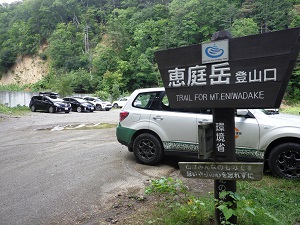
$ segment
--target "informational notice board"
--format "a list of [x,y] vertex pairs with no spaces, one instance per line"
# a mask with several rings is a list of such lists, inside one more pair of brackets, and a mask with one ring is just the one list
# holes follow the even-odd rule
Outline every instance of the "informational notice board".
[[156,52],[155,56],[169,100],[171,108],[250,108],[255,105],[255,108],[279,108],[291,75],[295,63],[299,52],[299,28],[285,30],[267,33],[206,43],[173,49],[165,50]]

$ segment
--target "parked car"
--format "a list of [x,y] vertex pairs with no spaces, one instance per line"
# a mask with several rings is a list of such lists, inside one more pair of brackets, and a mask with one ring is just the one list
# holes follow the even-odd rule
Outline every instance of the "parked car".
[[81,98],[73,97],[66,97],[62,99],[65,100],[63,101],[70,103],[72,111],[83,112],[93,112],[95,109],[94,105]]
[[84,99],[89,102],[93,103],[95,106],[95,110],[100,111],[104,110],[108,111],[112,108],[112,104],[109,102],[103,101],[99,98],[87,96],[82,99]]
[[[170,109],[168,99],[166,94],[164,88],[151,88],[147,89],[141,89],[134,91],[121,111],[119,124],[116,130],[117,139],[122,144],[128,147],[129,151],[133,152],[137,162],[150,165],[154,165],[160,161],[166,153],[175,153],[197,155],[199,150],[198,139],[198,123],[212,123],[212,110],[208,109],[187,110],[179,109]],[[300,179],[300,117],[291,115],[270,113],[262,109],[242,109],[236,111],[235,123],[236,151],[236,155],[239,161],[265,161],[265,169],[269,169],[274,175],[287,178],[296,179]],[[139,105],[134,105],[137,100]]]
[[121,98],[120,98],[116,101],[113,102],[112,105],[114,108],[121,108],[126,104],[129,97],[123,97]]
[[64,102],[64,100],[56,97],[57,98],[52,98],[46,95],[42,96],[33,96],[30,101],[29,106],[32,112],[39,111],[43,111],[53,113],[58,112],[62,112],[69,113],[71,109],[71,105],[68,103]]

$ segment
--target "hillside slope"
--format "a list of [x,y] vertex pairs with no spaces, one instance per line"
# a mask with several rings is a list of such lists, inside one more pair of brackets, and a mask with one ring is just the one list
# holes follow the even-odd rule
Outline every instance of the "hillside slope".
[[[16,61],[16,63],[7,73],[3,74],[0,80],[0,85],[19,84],[23,85],[24,84],[31,84],[35,83],[47,75],[49,67],[49,63],[46,61],[41,59],[39,55],[33,57],[31,56],[19,56]],[[43,52],[47,47],[48,46],[44,46],[39,50],[39,54]]]

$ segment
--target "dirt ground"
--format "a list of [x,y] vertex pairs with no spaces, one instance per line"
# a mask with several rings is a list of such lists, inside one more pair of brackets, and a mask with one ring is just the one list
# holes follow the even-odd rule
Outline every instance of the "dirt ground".
[[[78,224],[91,225],[110,225],[114,224],[121,225],[139,225],[143,224],[149,217],[156,204],[160,199],[156,196],[150,195],[146,195],[143,189],[138,190],[133,190],[128,193],[120,193],[115,196],[111,201],[111,207],[105,211],[99,212],[99,214],[92,218],[85,218],[81,221],[78,221]],[[213,192],[213,180],[193,179],[188,179],[181,176],[179,171],[176,171],[171,174],[172,179],[178,179],[182,180],[184,184],[188,186],[191,192],[195,194],[195,196],[207,196],[209,192]],[[150,184],[150,180],[149,182],[146,185]]]

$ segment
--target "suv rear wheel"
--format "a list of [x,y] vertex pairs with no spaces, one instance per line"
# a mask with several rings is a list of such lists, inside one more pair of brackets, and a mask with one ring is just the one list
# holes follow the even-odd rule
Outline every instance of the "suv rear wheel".
[[269,167],[272,173],[277,176],[285,178],[295,179],[299,179],[300,177],[300,144],[294,143],[285,143],[275,147],[270,154],[268,159]]
[[163,157],[163,149],[160,140],[153,135],[152,134],[144,133],[145,134],[141,134],[134,140],[133,147],[133,152],[137,161],[137,162],[148,165],[154,165],[160,161]]
[[76,110],[78,111],[76,112],[81,112],[82,110],[80,106],[78,106]]

